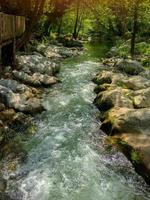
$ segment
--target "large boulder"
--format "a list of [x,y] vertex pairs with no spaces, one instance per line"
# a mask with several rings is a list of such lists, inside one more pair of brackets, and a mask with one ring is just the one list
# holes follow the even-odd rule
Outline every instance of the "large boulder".
[[115,75],[117,75],[116,77],[118,78],[113,78],[113,84],[116,85],[120,86],[124,88],[130,89],[134,91],[136,90],[147,89],[145,88],[150,87],[150,81],[145,78],[144,78],[140,76],[127,77],[123,77],[118,74]]
[[41,100],[34,98],[29,98],[23,94],[15,93],[11,90],[10,89],[0,85],[0,96],[1,102],[5,104],[7,107],[12,108],[13,108],[18,111],[22,112],[31,113],[31,114],[36,112],[40,112],[44,110],[44,108],[42,104]]
[[146,108],[135,110],[136,109],[127,108],[123,107],[125,108],[114,107],[105,114],[105,120],[102,124],[101,128],[109,134],[125,133],[140,134],[145,134],[150,136],[150,131],[149,133],[150,127],[150,123],[149,125],[150,117],[150,108]]
[[100,92],[95,100],[95,103],[98,108],[102,111],[106,111],[112,108],[113,107],[122,107],[133,108],[133,104],[131,100],[128,98],[128,94],[131,92],[127,89],[123,89],[120,87],[118,87],[114,89],[109,89],[103,92]]
[[99,85],[101,85],[105,83],[110,84],[112,83],[112,80],[113,72],[109,71],[102,71],[101,73],[96,75],[96,76],[93,80],[93,82]]
[[129,79],[128,78],[127,76],[120,73],[114,73],[113,71],[103,70],[101,73],[97,74],[93,80],[93,82],[97,84],[98,85],[109,84],[118,85],[118,87],[121,83],[121,81]]
[[135,60],[123,59],[119,61],[115,64],[114,68],[118,70],[129,75],[137,75],[144,71],[144,69],[142,65],[137,61]]

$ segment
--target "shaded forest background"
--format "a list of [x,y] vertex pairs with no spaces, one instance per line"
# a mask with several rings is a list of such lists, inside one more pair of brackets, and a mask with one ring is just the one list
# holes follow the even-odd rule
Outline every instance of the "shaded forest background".
[[0,0],[1,11],[11,14],[20,15],[26,17],[26,31],[22,38],[18,43],[18,49],[25,44],[34,36],[37,39],[41,39],[46,38],[49,40],[54,40],[57,38],[67,37],[71,37],[76,40],[77,39],[86,39],[91,37],[95,37],[101,39],[106,39],[113,40],[120,39],[130,40],[130,53],[133,57],[135,53],[135,42],[142,39],[146,41],[149,39],[150,31],[150,0],[82,0],[27,0],[23,1],[17,0]]

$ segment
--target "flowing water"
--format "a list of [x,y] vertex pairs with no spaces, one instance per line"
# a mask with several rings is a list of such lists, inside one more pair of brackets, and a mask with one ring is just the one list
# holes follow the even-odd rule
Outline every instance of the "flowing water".
[[9,182],[8,193],[15,200],[146,200],[150,199],[150,193],[143,181],[134,171],[131,165],[121,153],[113,151],[106,150],[103,140],[106,135],[99,130],[100,124],[98,117],[98,111],[92,103],[96,94],[93,93],[94,85],[91,80],[100,69],[100,63],[93,57],[99,56],[103,56],[106,49],[102,45],[96,53],[92,50],[89,55],[82,56],[77,58],[73,58],[63,63],[59,77],[62,81],[62,83],[48,90],[44,98],[44,103],[47,111],[40,115],[36,122],[38,129],[37,134],[27,141],[28,153],[27,159],[14,173],[15,179]]

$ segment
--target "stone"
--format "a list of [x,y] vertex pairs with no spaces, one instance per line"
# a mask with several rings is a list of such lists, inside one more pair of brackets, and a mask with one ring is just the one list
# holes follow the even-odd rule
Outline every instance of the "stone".
[[122,59],[123,60],[119,61],[114,65],[115,69],[118,69],[116,70],[120,71],[129,75],[137,75],[144,71],[145,71],[142,65],[137,61],[136,60]]
[[32,93],[32,90],[30,88],[23,84],[21,84],[15,80],[7,79],[0,79],[0,85],[4,86],[4,87],[8,88],[15,93]]
[[93,82],[99,85],[101,85],[105,83],[110,84],[112,83],[112,78],[113,72],[109,71],[102,71],[101,73],[96,76],[93,80]]
[[133,94],[134,97],[133,98],[134,107],[137,108],[149,108],[150,106],[150,87],[145,89],[135,91]]
[[53,75],[60,70],[60,64],[52,61],[48,58],[45,57],[41,55],[18,55],[17,57],[19,64],[21,67],[21,71],[22,71],[29,74],[35,73],[39,72],[38,73],[50,75],[50,76]]
[[7,109],[5,110],[0,112],[0,120],[5,121],[3,122],[9,121],[7,122],[11,122],[13,118],[16,113],[15,113],[14,109]]
[[7,181],[5,179],[1,178],[0,179],[0,193],[5,192],[7,185]]
[[113,78],[113,84],[129,89],[130,89],[134,91],[147,88],[148,87],[150,87],[150,81],[140,76],[126,77],[118,76],[118,78],[117,79]]
[[141,76],[149,80],[150,80],[150,70],[145,70],[145,71],[140,73],[140,77]]
[[9,89],[5,87],[0,85],[0,96],[1,100],[7,107],[12,108],[18,111],[23,112],[31,113],[32,114],[36,112],[40,112],[44,110],[45,110],[42,104],[41,100],[34,98],[27,98],[24,94],[22,95],[18,93],[14,93]]
[[5,105],[2,103],[0,103],[0,112],[4,110],[5,110]]
[[128,133],[137,134],[141,134],[150,135],[149,129],[150,131],[150,108],[145,108],[136,110],[136,109],[127,108],[123,107],[123,108],[118,107],[114,107],[105,114],[105,120],[102,124],[101,128],[109,134]]
[[38,87],[43,85],[48,86],[50,86],[59,82],[59,81],[56,77],[52,76],[44,75],[39,73],[35,73],[31,75],[28,75],[27,73],[14,70],[13,73],[14,77],[19,80],[23,82],[32,86]]
[[99,111],[106,111],[112,108],[113,107],[122,107],[133,108],[133,104],[131,100],[128,98],[128,94],[131,92],[127,89],[123,89],[119,87],[117,87],[117,88],[104,91],[104,92],[99,93],[95,101],[95,105],[101,110]]

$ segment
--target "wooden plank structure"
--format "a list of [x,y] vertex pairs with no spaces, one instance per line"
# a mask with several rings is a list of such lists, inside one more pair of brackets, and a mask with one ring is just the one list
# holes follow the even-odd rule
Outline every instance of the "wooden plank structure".
[[16,43],[16,38],[20,37],[24,32],[25,30],[25,18],[21,16],[10,15],[0,12],[0,65],[2,62],[2,55],[3,47],[8,46],[6,45],[12,44],[13,52],[12,51],[13,56],[15,55]]

